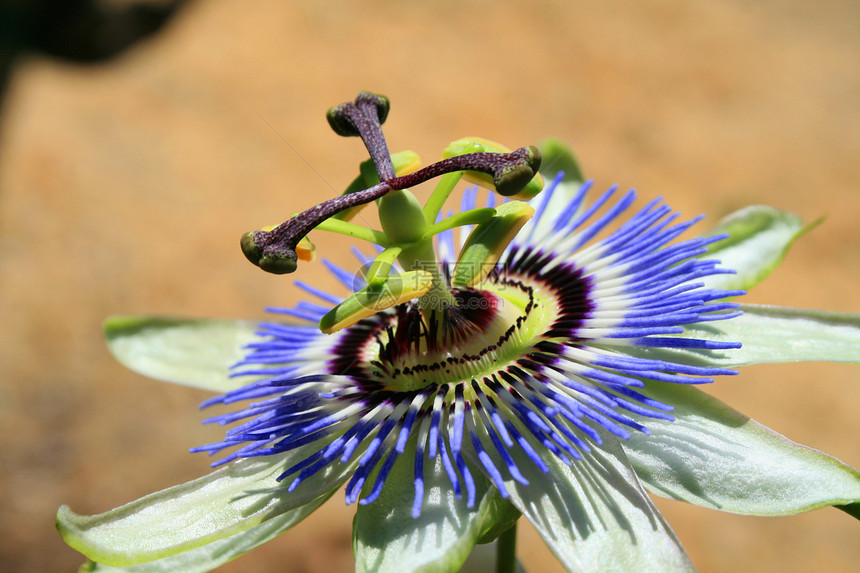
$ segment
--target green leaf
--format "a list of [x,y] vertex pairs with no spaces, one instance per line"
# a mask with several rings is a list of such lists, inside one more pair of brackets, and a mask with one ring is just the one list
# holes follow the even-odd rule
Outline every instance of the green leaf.
[[848,504],[860,501],[860,473],[840,461],[815,450],[795,443],[738,412],[716,399],[690,386],[647,381],[644,394],[674,407],[675,422],[644,418],[639,419],[650,429],[652,435],[636,434],[623,445],[640,479],[656,494],[723,511],[759,515],[782,515],[798,513],[829,505]]
[[710,236],[727,233],[729,237],[710,245],[707,257],[720,260],[722,267],[736,271],[735,275],[713,275],[703,279],[708,288],[739,289],[748,289],[757,284],[767,277],[782,260],[793,242],[800,236],[818,224],[817,222],[805,228],[799,216],[766,206],[750,206],[730,214],[719,222],[716,228],[706,234]]
[[551,472],[543,474],[527,456],[517,449],[510,450],[518,466],[530,483],[524,486],[512,480],[504,482],[511,494],[511,501],[532,523],[551,550],[569,571],[692,571],[693,567],[675,535],[641,487],[615,437],[606,437],[603,443],[568,466],[547,452],[543,457]]
[[243,358],[245,345],[256,339],[257,322],[236,320],[181,319],[161,317],[133,316],[118,316],[107,319],[103,328],[109,350],[124,365],[136,372],[156,379],[224,393],[249,383],[247,377],[232,379],[228,377],[230,366]]
[[411,515],[415,491],[413,483],[415,447],[411,446],[397,459],[378,499],[368,504],[358,506],[353,527],[353,543],[357,572],[457,572],[476,544],[483,530],[489,528],[492,517],[491,507],[498,495],[479,471],[473,471],[477,492],[475,508],[469,509],[465,498],[457,499],[439,457],[431,462],[432,466],[424,471],[424,496],[420,514],[416,519]]
[[731,319],[694,324],[686,327],[682,337],[724,342],[742,342],[742,348],[725,350],[650,348],[626,348],[625,352],[639,356],[693,365],[706,365],[730,368],[754,364],[811,361],[822,361],[844,363],[860,363],[860,315],[832,312],[759,305],[741,305],[744,314]]
[[305,505],[277,516],[239,533],[190,550],[157,560],[125,567],[115,567],[90,561],[80,569],[80,573],[177,573],[206,573],[250,551],[271,540],[292,527],[318,508],[330,495],[322,496]]
[[308,504],[317,505],[339,487],[351,470],[350,466],[332,466],[311,480],[306,480],[292,493],[276,479],[282,472],[314,451],[318,444],[311,444],[288,453],[260,458],[245,458],[200,478],[144,497],[136,501],[99,515],[81,516],[62,505],[57,514],[57,527],[67,544],[96,562],[114,566],[133,565],[176,555],[240,533],[288,511],[298,510]]

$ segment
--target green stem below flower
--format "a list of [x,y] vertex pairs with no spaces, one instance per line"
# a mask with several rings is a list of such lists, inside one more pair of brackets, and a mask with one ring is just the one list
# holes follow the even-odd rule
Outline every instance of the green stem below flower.
[[501,534],[497,541],[496,564],[496,573],[515,573],[516,569],[516,548],[517,522],[515,521],[511,527]]

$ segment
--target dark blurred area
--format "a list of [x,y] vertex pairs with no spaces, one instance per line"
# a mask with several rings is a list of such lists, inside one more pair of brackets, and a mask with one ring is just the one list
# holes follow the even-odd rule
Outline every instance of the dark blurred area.
[[[328,3],[225,0],[190,2],[0,0],[0,62],[7,77],[0,126],[0,525],[0,572],[74,571],[84,558],[63,544],[52,524],[57,506],[67,503],[79,513],[97,513],[208,472],[209,460],[186,450],[220,438],[220,429],[199,424],[207,415],[196,410],[208,393],[144,379],[116,364],[101,340],[101,322],[112,314],[146,314],[262,318],[265,305],[289,306],[299,299],[288,278],[271,276],[248,264],[238,247],[241,233],[282,221],[345,188],[366,156],[359,142],[336,137],[325,122],[324,111],[366,89],[388,95],[393,105],[385,126],[391,150],[413,149],[430,163],[451,140],[479,135],[517,148],[553,135],[573,144],[584,170],[601,190],[614,183],[640,190],[640,203],[659,195],[687,217],[708,213],[701,232],[735,209],[756,202],[827,221],[797,242],[782,267],[747,296],[749,302],[860,312],[860,161],[860,3],[853,0],[594,2],[543,0],[529,3],[344,0]],[[855,571],[860,557],[857,521],[833,508],[778,520],[737,516],[657,500],[700,571]],[[795,440],[860,466],[857,367],[812,364],[752,367],[705,388],[740,411]],[[221,570],[306,573],[351,570],[350,528],[353,511],[339,494],[294,530]],[[527,571],[562,571],[533,530],[522,526],[519,555]],[[337,237],[314,234],[318,255],[354,265]],[[329,286],[329,277],[319,262],[299,267],[299,280]]]
[[0,99],[17,57],[26,54],[41,54],[76,63],[98,63],[117,56],[160,30],[185,2],[180,0],[156,3],[140,2],[119,4],[92,0],[1,0],[0,5]]

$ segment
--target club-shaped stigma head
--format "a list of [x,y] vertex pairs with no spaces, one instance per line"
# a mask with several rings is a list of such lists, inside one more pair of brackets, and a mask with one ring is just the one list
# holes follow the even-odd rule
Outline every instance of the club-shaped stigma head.
[[287,244],[275,243],[267,240],[272,233],[264,231],[251,231],[243,235],[240,242],[242,250],[248,260],[265,271],[274,274],[288,274],[296,271],[298,256],[296,251]]
[[379,125],[383,124],[387,118],[391,103],[387,97],[369,92],[361,92],[353,102],[347,102],[331,108],[327,111],[327,119],[333,131],[339,135],[347,137],[357,137],[362,136],[362,121],[377,121]]

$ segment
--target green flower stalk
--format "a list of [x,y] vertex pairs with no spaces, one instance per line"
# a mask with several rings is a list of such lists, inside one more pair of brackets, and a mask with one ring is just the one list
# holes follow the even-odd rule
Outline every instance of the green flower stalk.
[[[96,516],[81,516],[62,506],[56,524],[68,544],[88,556],[87,571],[208,571],[287,531],[344,486],[347,504],[357,504],[352,543],[358,571],[458,571],[477,543],[498,543],[497,571],[513,571],[516,521],[524,515],[569,571],[690,571],[694,566],[645,491],[711,508],[754,515],[787,515],[834,504],[857,516],[860,473],[836,459],[788,440],[695,388],[748,364],[805,360],[860,362],[860,316],[745,305],[733,301],[771,272],[803,228],[797,217],[764,207],[751,207],[729,217],[704,237],[680,238],[700,218],[684,221],[659,199],[633,209],[637,194],[612,188],[594,198],[569,150],[558,142],[512,150],[480,138],[459,139],[444,151],[442,160],[421,169],[413,152],[390,154],[381,127],[390,112],[387,97],[364,93],[328,112],[329,125],[340,135],[361,137],[371,157],[347,191],[274,227],[245,234],[240,242],[246,258],[267,272],[288,274],[315,257],[308,233],[327,230],[374,244],[373,256],[358,255],[359,273],[329,263],[333,285],[299,284],[314,300],[270,311],[287,319],[263,323],[123,317],[107,321],[108,345],[121,362],[149,376],[219,392],[203,406],[225,405],[234,410],[206,420],[228,427],[222,440],[193,449],[218,456],[213,473]],[[457,210],[442,212],[463,177],[490,190],[483,200],[474,187],[465,192]],[[377,205],[381,229],[366,228],[349,220],[371,202]],[[423,205],[408,189],[433,178],[439,183]]]

